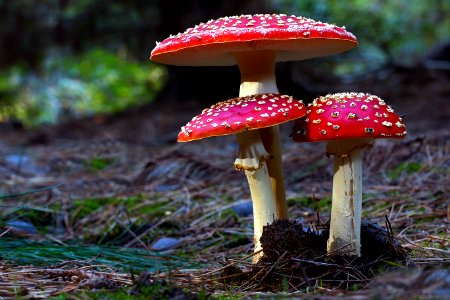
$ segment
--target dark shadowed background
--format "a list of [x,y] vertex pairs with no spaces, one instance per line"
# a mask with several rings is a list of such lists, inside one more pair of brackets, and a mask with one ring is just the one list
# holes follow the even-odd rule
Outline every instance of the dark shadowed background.
[[[237,67],[182,67],[158,65],[148,61],[149,54],[156,42],[212,18],[247,13],[280,13],[300,15],[343,26],[356,35],[359,41],[359,47],[345,54],[300,62],[278,63],[277,68],[279,91],[309,101],[319,94],[350,89],[380,93],[374,86],[385,86],[386,81],[392,82],[392,91],[381,88],[381,94],[388,102],[397,98],[399,88],[408,97],[417,98],[414,88],[419,83],[435,81],[437,76],[440,83],[432,89],[439,89],[448,84],[449,69],[450,3],[444,0],[380,0],[376,1],[274,0],[211,1],[207,0],[114,0],[44,0],[40,1],[22,0],[0,0],[0,123],[26,127],[71,120],[80,117],[115,113],[154,102],[182,102],[193,101],[205,106],[238,94],[239,74]],[[447,88],[441,96],[448,96]]]

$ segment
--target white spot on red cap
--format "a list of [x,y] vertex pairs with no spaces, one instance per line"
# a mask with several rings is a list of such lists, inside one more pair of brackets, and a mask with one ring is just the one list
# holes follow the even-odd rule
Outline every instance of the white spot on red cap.
[[333,118],[337,118],[339,116],[339,112],[337,111],[335,111],[331,113],[331,115]]

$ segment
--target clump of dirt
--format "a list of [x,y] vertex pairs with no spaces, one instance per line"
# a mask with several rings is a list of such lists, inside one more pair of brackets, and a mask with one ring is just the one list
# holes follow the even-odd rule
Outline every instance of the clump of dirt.
[[266,263],[276,262],[283,254],[285,258],[301,256],[304,259],[312,259],[326,254],[326,237],[325,237],[317,231],[305,227],[301,224],[292,220],[277,220],[272,224],[264,227],[263,233],[260,240],[263,247],[263,253],[262,262]]
[[395,266],[406,265],[407,254],[393,236],[389,229],[385,229],[378,225],[365,222],[362,225],[361,235],[362,253],[361,257],[343,256],[328,256],[326,252],[326,245],[328,237],[328,229],[316,230],[304,226],[298,222],[291,220],[277,220],[273,224],[265,226],[261,239],[264,254],[260,261],[254,265],[248,275],[246,282],[252,289],[276,292],[283,291],[292,291],[310,287],[349,289],[361,287],[366,284],[379,273]]

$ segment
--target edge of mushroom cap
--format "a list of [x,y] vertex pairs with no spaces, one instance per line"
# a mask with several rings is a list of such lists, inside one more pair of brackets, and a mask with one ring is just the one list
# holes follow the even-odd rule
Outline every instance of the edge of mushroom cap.
[[[210,65],[232,65],[236,63],[230,53],[252,50],[285,50],[277,57],[277,61],[298,60],[339,53],[351,49],[357,45],[357,38],[350,32],[346,31],[345,27],[341,27],[303,17],[272,14],[257,14],[226,17],[208,21],[187,29],[185,32],[172,35],[156,45],[150,54],[150,59],[160,63],[191,66]],[[303,53],[307,48],[313,48],[307,54]],[[209,61],[215,59],[214,63]],[[326,45],[322,45],[325,41]]]
[[216,103],[209,108],[204,109],[201,114],[193,117],[192,120],[182,127],[177,140],[179,142],[187,142],[201,139],[209,137],[234,134],[248,130],[253,130],[281,124],[301,117],[306,114],[306,110],[305,106],[301,100],[296,100],[290,96],[270,93],[259,94],[243,97],[238,97]]
[[292,136],[295,142],[316,142],[334,139],[367,138],[402,138],[407,134],[406,127],[403,122],[401,117],[396,114],[390,106],[377,96],[365,93],[348,92],[350,93],[340,93],[330,94],[316,98],[313,102],[308,105],[306,116],[296,121],[293,130]]

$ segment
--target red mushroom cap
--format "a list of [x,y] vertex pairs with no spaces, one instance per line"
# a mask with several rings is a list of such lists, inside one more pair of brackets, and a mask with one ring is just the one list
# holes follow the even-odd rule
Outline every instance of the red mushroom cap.
[[306,117],[296,121],[293,136],[294,140],[298,142],[314,142],[335,139],[358,138],[402,138],[407,134],[405,125],[403,124],[402,120],[383,100],[376,96],[363,93],[336,93],[317,98],[308,106]]
[[277,51],[277,61],[300,60],[339,53],[351,49],[357,45],[356,37],[344,28],[302,17],[282,15],[260,15],[246,15],[220,18],[203,23],[162,41],[153,50],[150,58],[157,62],[166,64],[192,66],[209,66],[232,65],[236,64],[235,58],[229,53],[261,50],[272,50]]
[[204,109],[200,115],[196,116],[182,128],[178,136],[178,142],[187,142],[213,136],[217,136],[233,134],[248,130],[252,130],[272,126],[302,117],[306,114],[306,109],[301,100],[296,100],[289,96],[277,94],[259,94],[250,96],[235,98],[217,103],[210,108]]

